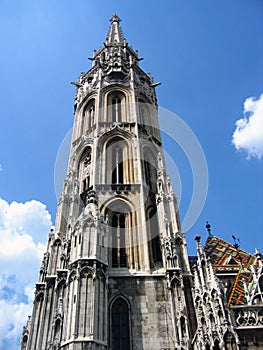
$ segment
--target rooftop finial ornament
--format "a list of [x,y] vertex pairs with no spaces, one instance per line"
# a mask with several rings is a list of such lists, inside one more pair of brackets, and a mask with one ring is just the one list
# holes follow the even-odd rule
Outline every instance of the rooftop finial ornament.
[[110,20],[111,23],[117,22],[118,23],[122,22],[121,21],[120,17],[115,13],[116,14],[113,14]]
[[240,239],[235,237],[233,234],[232,237],[234,241],[234,246],[237,250],[240,246]]
[[206,228],[208,232],[209,236],[212,236],[211,231],[211,226],[207,220],[206,224]]

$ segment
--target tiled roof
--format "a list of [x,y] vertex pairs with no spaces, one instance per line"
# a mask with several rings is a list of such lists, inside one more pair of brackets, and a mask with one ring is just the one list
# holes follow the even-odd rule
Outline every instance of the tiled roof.
[[237,246],[231,244],[227,242],[220,238],[210,235],[206,241],[204,249],[207,255],[210,259],[215,269],[216,273],[228,273],[232,275],[236,273],[236,277],[232,277],[235,279],[229,294],[228,303],[229,306],[240,305],[246,305],[247,302],[245,294],[244,283],[247,285],[251,282],[252,278],[252,273],[250,269],[251,264],[255,267],[259,266],[258,265],[256,257],[249,253],[241,249]]

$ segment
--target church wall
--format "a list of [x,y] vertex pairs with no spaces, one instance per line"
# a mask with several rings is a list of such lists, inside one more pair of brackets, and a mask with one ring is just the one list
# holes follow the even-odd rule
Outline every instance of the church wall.
[[167,281],[165,276],[131,276],[127,277],[119,277],[109,278],[108,291],[109,289],[109,301],[121,294],[123,296],[127,299],[130,305],[130,319],[131,317],[130,328],[132,345],[131,349],[135,350],[150,349],[156,350],[165,349],[174,349],[175,346],[172,321],[172,314],[170,305],[167,301],[169,300],[169,292],[167,288]]

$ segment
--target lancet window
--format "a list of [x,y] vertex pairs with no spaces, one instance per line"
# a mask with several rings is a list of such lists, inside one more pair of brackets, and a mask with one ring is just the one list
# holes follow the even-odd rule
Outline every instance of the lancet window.
[[54,332],[54,340],[56,341],[60,341],[61,331],[61,323],[60,319],[57,319],[55,323]]
[[149,243],[149,250],[151,265],[153,265],[156,263],[161,263],[162,261],[161,245],[159,235],[159,228],[156,211],[156,207],[152,207],[148,210],[147,217],[147,222],[148,230],[150,238]]
[[91,186],[91,176],[90,172],[91,172],[90,166],[91,162],[91,153],[92,155],[91,147],[88,147],[84,152],[80,160],[79,165],[79,183],[80,193],[82,193],[88,190]]
[[109,94],[108,99],[108,111],[107,115],[109,119],[108,121],[115,122],[121,122],[125,120],[125,97],[123,93],[119,92],[113,92]]
[[91,99],[86,106],[83,114],[82,129],[82,133],[84,133],[89,130],[91,129],[94,124],[95,106],[95,99]]
[[121,147],[117,147],[112,149],[112,184],[122,184],[123,182],[123,154],[122,149]]
[[28,339],[28,335],[24,335],[22,339],[21,350],[26,350]]
[[133,259],[134,251],[133,253],[132,238],[132,230],[134,217],[130,207],[127,203],[121,200],[116,200],[110,204],[105,213],[109,228],[109,258],[111,267],[116,268],[125,268],[130,266],[134,264]]
[[115,184],[119,184],[130,183],[132,175],[132,166],[130,157],[129,152],[129,148],[128,144],[123,138],[117,137],[110,141],[106,146],[106,156],[107,160],[106,165],[106,183]]
[[127,214],[123,213],[113,212],[111,217],[112,249],[112,267],[127,267],[126,245],[125,239],[126,240],[125,234],[126,218]]
[[112,349],[121,350],[130,350],[130,329],[129,325],[130,321],[129,308],[126,301],[123,298],[119,297],[114,302],[111,309],[111,346]]
[[155,193],[157,192],[157,169],[156,162],[153,156],[149,150],[144,150],[143,163],[144,172],[145,182],[148,187],[150,190],[151,191]]

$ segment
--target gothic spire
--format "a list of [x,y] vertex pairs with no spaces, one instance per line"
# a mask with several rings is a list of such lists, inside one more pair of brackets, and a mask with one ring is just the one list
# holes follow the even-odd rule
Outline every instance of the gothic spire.
[[120,18],[117,14],[115,14],[111,17],[110,21],[111,23],[105,43],[107,44],[105,45],[120,44],[125,44],[126,41],[123,34],[122,29],[120,26],[121,19]]

